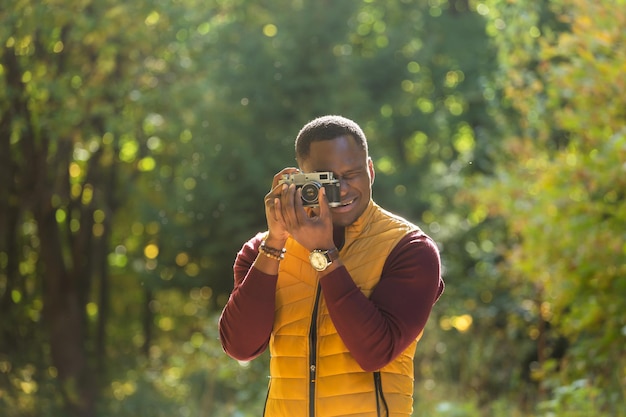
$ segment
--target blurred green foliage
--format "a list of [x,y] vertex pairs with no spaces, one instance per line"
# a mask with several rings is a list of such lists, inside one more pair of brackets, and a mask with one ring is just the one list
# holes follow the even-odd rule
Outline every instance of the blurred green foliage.
[[215,321],[232,287],[232,262],[243,241],[265,227],[262,200],[275,172],[294,163],[292,142],[299,128],[314,116],[335,112],[355,119],[366,130],[377,173],[373,194],[378,203],[420,224],[440,245],[448,288],[434,311],[416,357],[416,413],[433,416],[541,416],[624,415],[625,411],[626,273],[626,112],[626,8],[588,0],[552,0],[548,2],[513,2],[502,0],[278,1],[264,3],[235,0],[142,0],[124,3],[113,0],[0,0],[0,415],[9,417],[48,416],[259,416],[267,383],[267,355],[247,364],[228,359],[219,345]]

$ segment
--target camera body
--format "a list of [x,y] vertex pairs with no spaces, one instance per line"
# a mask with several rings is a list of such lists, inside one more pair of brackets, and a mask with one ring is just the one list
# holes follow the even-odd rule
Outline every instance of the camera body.
[[304,207],[319,207],[319,202],[318,198],[321,187],[325,188],[326,195],[328,202],[331,207],[336,207],[340,206],[340,184],[339,180],[334,178],[333,172],[315,172],[311,173],[306,173],[284,174],[280,183],[291,184],[295,184],[297,188],[302,188],[302,199]]

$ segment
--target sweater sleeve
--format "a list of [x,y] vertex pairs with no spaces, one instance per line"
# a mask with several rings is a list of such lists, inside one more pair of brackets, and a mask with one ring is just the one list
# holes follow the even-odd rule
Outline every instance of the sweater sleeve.
[[345,267],[339,268],[321,279],[321,285],[333,323],[342,339],[356,360],[365,371],[376,371],[392,361],[414,341],[423,330],[433,306],[443,291],[444,285],[441,274],[439,253],[435,243],[420,230],[406,235],[390,253],[383,268],[380,281],[374,289],[369,299],[359,290]]
[[230,356],[239,360],[250,360],[260,355],[267,348],[274,319],[275,297],[277,275],[268,275],[253,267],[252,265],[257,256],[262,235],[258,234],[245,244],[237,255],[234,265],[234,288],[221,314],[218,325],[221,344],[225,352]]

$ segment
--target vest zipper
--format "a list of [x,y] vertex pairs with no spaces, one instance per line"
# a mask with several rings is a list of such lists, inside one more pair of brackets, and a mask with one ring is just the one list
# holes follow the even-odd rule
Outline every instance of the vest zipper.
[[[374,380],[376,401],[377,416],[382,417],[383,415],[389,417],[389,411],[384,394],[382,386],[382,381],[380,371],[373,372]],[[381,411],[381,404],[384,407]],[[384,410],[384,414],[380,413]]]
[[317,287],[314,305],[309,332],[309,417],[315,417],[315,402],[316,378],[317,338],[317,330],[318,310],[321,291],[320,285],[318,283]]

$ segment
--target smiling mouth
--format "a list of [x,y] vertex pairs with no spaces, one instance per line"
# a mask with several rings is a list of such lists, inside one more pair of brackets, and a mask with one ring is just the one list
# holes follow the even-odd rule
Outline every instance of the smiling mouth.
[[347,207],[351,205],[355,202],[356,199],[352,199],[350,200],[338,203],[332,207],[336,208],[343,208]]
[[355,200],[356,199],[352,199],[346,202],[343,202],[342,201],[341,206],[347,206],[352,204]]

